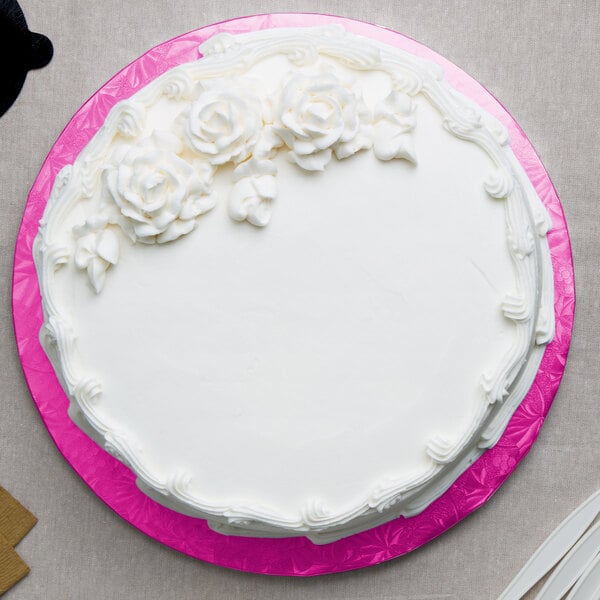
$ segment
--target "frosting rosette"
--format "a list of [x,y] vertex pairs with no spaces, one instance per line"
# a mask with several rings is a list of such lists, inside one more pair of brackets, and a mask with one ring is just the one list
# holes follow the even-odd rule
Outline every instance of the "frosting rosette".
[[290,149],[290,158],[303,169],[312,171],[323,170],[330,160],[333,151],[338,159],[346,158],[361,149],[371,147],[371,140],[361,131],[368,120],[368,111],[359,93],[332,72],[321,72],[316,74],[299,74],[291,78],[284,88],[281,96],[275,130]]
[[191,99],[193,92],[193,82],[187,73],[181,69],[173,69],[166,79],[163,89],[163,94],[169,98],[177,101]]
[[181,237],[194,229],[197,217],[214,207],[215,195],[211,192],[209,179],[175,153],[180,149],[180,142],[170,135],[156,135],[140,141],[137,145],[123,147],[113,158],[114,164],[106,170],[106,189],[120,212],[117,222],[134,242],[153,243],[165,243]]
[[205,156],[212,165],[221,165],[231,161],[237,164],[248,158],[259,137],[262,126],[260,104],[254,95],[238,93],[233,89],[210,89],[202,91],[199,96],[191,105],[185,129],[186,140],[191,149]]
[[141,133],[144,127],[145,121],[145,108],[137,102],[130,100],[120,102],[116,111],[117,119],[117,129],[120,134],[126,138],[133,138]]

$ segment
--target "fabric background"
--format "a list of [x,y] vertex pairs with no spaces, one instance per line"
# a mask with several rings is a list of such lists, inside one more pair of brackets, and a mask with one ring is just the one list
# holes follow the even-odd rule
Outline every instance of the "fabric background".
[[[598,342],[600,331],[600,211],[598,207],[600,128],[599,92],[600,1],[559,2],[393,1],[297,1],[181,0],[174,4],[155,0],[137,3],[108,0],[97,3],[69,0],[20,0],[30,28],[50,36],[56,52],[50,66],[28,75],[22,94],[0,123],[0,483],[36,515],[40,521],[16,549],[31,568],[31,574],[5,595],[6,599],[136,598],[155,599],[257,599],[261,598],[372,600],[494,600],[538,546],[565,516],[600,486],[600,384]],[[74,112],[113,74],[154,45],[191,29],[238,16],[275,11],[302,11],[338,14],[383,25],[419,40],[458,65],[484,85],[508,108],[536,147],[561,197],[571,234],[577,285],[577,309],[571,350],[564,380],[536,444],[517,470],[486,505],[449,532],[410,555],[365,570],[310,579],[277,578],[239,573],[199,562],[160,545],[128,525],[106,507],[73,472],[51,442],[25,386],[14,341],[11,314],[11,278],[14,244],[27,194],[48,151]]]

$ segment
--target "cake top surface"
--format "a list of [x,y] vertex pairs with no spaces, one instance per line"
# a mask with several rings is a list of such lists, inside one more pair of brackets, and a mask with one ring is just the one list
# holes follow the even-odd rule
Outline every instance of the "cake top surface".
[[[457,145],[462,149],[457,151],[452,146],[458,140],[444,129],[442,120],[432,106],[416,95],[411,96],[416,126],[410,131],[417,153],[417,167],[405,159],[384,162],[373,151],[357,151],[356,154],[339,160],[331,157],[319,179],[311,175],[308,177],[296,159],[293,164],[286,162],[284,154],[295,149],[290,148],[297,140],[295,139],[286,144],[279,156],[268,159],[276,165],[278,173],[274,176],[277,182],[277,199],[270,203],[273,208],[271,222],[261,230],[246,223],[239,224],[231,219],[232,211],[226,200],[227,194],[235,186],[235,175],[231,177],[231,167],[223,167],[224,175],[216,174],[214,186],[220,199],[219,204],[201,218],[197,228],[189,234],[185,234],[180,239],[161,246],[124,245],[120,239],[122,253],[119,262],[108,269],[104,288],[98,296],[103,302],[110,302],[106,298],[117,291],[122,285],[124,290],[131,272],[125,269],[133,268],[136,275],[143,279],[143,273],[138,270],[137,258],[151,256],[163,266],[159,271],[169,272],[168,266],[177,256],[185,256],[184,246],[188,252],[192,248],[215,260],[226,262],[231,272],[231,279],[240,290],[258,289],[265,295],[247,299],[250,307],[242,307],[246,312],[245,315],[236,315],[246,329],[240,335],[232,335],[227,322],[220,331],[221,322],[204,323],[203,332],[209,324],[218,331],[207,337],[238,347],[240,339],[258,339],[262,335],[270,339],[265,322],[269,314],[261,321],[263,315],[256,314],[256,306],[268,307],[265,296],[272,300],[269,310],[271,314],[279,310],[279,318],[283,307],[294,315],[301,314],[306,305],[300,302],[303,291],[305,294],[313,286],[320,289],[329,281],[333,288],[327,296],[335,299],[335,291],[346,285],[348,290],[357,280],[361,290],[370,289],[380,292],[383,284],[390,283],[384,280],[394,268],[400,271],[399,280],[404,283],[398,287],[384,290],[384,300],[375,310],[391,312],[402,301],[398,299],[398,291],[407,294],[407,282],[410,278],[402,270],[409,261],[397,260],[410,255],[410,264],[418,265],[420,271],[431,265],[441,248],[449,248],[448,243],[456,240],[444,240],[442,247],[435,245],[444,228],[434,223],[431,230],[416,235],[409,225],[413,219],[452,218],[452,211],[448,203],[437,202],[450,184],[465,183],[465,189],[458,188],[460,194],[473,197],[474,206],[478,200],[489,203],[491,215],[502,215],[504,208],[501,203],[491,200],[482,184],[490,173],[488,167],[493,171],[494,164],[474,145],[469,145],[469,151]],[[333,357],[329,364],[327,358],[343,355],[356,358],[357,365],[347,365],[350,374],[355,373],[362,366],[366,372],[376,372],[390,365],[383,364],[388,356],[376,358],[370,352],[367,357],[372,363],[361,363],[360,347],[364,348],[372,341],[374,347],[383,347],[380,340],[360,339],[364,332],[373,333],[367,322],[361,333],[362,324],[356,325],[356,315],[368,315],[370,309],[373,313],[372,298],[365,292],[361,298],[361,294],[343,294],[325,314],[327,322],[339,325],[339,330],[332,327],[331,340],[332,346],[321,345],[321,337],[315,347],[302,342],[301,333],[309,334],[302,325],[289,337],[299,339],[298,347],[290,342],[290,353],[300,349],[305,352],[299,356],[298,365],[309,365],[312,374],[318,373],[320,367],[329,372],[338,362]],[[182,273],[168,273],[168,278],[159,284],[163,287],[168,283],[172,292],[177,285],[190,286],[190,291],[197,290],[199,285],[203,289],[208,289],[208,297],[202,299],[198,308],[198,303],[194,302],[192,308],[201,313],[203,302],[210,308],[215,300],[220,300],[224,316],[231,318],[241,307],[231,299],[231,306],[224,305],[222,295],[216,294],[211,299],[210,295],[217,287],[223,272],[223,262],[197,274],[198,280],[193,280],[184,268],[185,278],[184,284],[178,278]],[[324,431],[317,432],[313,429],[313,435],[330,435],[337,422],[339,426],[340,412],[339,411],[340,402],[332,408],[330,416],[327,411],[329,407],[321,401],[321,398],[335,396],[335,389],[324,387],[325,394],[314,403],[314,406],[307,406],[301,389],[297,390],[299,399],[292,404],[297,407],[296,428],[303,429],[321,426]],[[447,325],[450,315],[456,316],[461,304],[464,306],[465,298],[462,299],[453,296],[460,291],[446,286],[454,283],[447,280],[454,279],[443,268],[434,271],[430,279],[439,283],[441,288],[448,289],[452,299],[448,315],[439,318],[442,323],[427,323],[432,328],[423,330],[421,326],[408,320],[399,323],[397,330],[382,332],[394,340],[403,337],[400,335],[409,324],[422,333],[426,331],[427,343],[423,343],[423,349],[414,348],[415,356],[426,356],[431,350],[429,347],[436,337],[446,337],[446,334],[440,333],[440,327]],[[398,198],[416,198],[415,189],[425,190],[428,199],[434,198],[436,210],[426,211],[422,203],[408,201],[402,204],[385,204],[383,208],[377,205],[377,200],[389,200],[389,185],[387,187],[384,183],[392,166],[402,173],[400,181],[393,181],[393,188],[399,190]],[[273,372],[282,382],[277,384],[284,394],[290,395],[288,378],[284,376],[281,365],[278,365],[278,358],[282,364],[289,365],[288,361],[279,356],[269,357],[271,371],[264,376],[270,386],[273,381]],[[502,282],[498,287],[510,288],[516,278],[509,258],[498,268],[498,257],[492,254],[493,269],[503,274],[499,275]],[[426,303],[431,295],[431,286],[428,286],[426,281],[409,282],[414,283],[415,289],[410,291],[419,304]],[[427,126],[434,127],[437,116],[437,127],[431,130],[448,140],[448,146],[427,147]],[[487,221],[487,216],[473,215],[470,209],[465,209],[465,214],[455,215],[458,220],[473,222],[473,229],[481,229],[481,223]],[[323,239],[327,244],[333,243],[342,254],[346,250],[348,261],[335,260],[340,256],[327,256],[323,251]],[[473,289],[473,281],[482,281],[482,289],[487,287],[488,291],[482,292],[492,294],[493,284],[484,281],[485,277],[476,267],[471,267],[475,273],[472,282],[464,287]],[[395,241],[395,234],[401,232],[402,243],[396,249],[396,257],[386,257],[389,261],[381,261],[381,256]],[[446,163],[446,174],[448,177],[444,183],[440,176],[437,179],[427,169],[429,165]],[[348,171],[354,171],[348,166],[354,163],[357,172],[373,173],[374,177],[366,177],[366,182],[350,177]],[[378,227],[377,215],[386,212],[395,226],[387,228]],[[352,263],[355,267],[358,256],[364,263],[359,266],[364,271],[362,280],[356,276],[356,270],[349,269],[347,274],[343,269]],[[375,401],[371,406],[371,412],[382,414],[391,402],[378,398],[383,403],[380,405]],[[503,239],[503,221],[494,216],[496,222],[501,221],[496,233],[487,232],[483,235],[491,240],[495,235],[499,240]],[[467,254],[469,242],[462,240],[457,242],[457,248],[450,251],[450,254]],[[466,162],[474,168],[470,176],[455,176],[461,167],[461,162]],[[265,396],[259,385],[253,396],[251,391],[252,405],[260,408],[260,400]],[[271,246],[261,253],[258,246],[253,246],[260,235],[268,239]],[[315,503],[315,519],[320,519],[327,513],[327,504]],[[448,450],[443,438],[439,445],[432,444],[432,453],[438,450],[437,460]],[[134,324],[137,313],[140,321],[144,321],[141,312],[138,313],[132,307],[124,307],[124,311],[133,310],[125,319]],[[342,416],[349,418],[349,429],[360,429],[360,415],[353,421],[351,411]],[[223,362],[216,359],[210,370],[216,379],[219,379],[218,370],[223,367]],[[355,340],[347,340],[348,321],[353,321],[354,333],[359,337]],[[230,236],[227,243],[229,246],[224,257],[218,247],[224,236]],[[80,293],[89,294],[92,299],[95,293],[92,285],[84,284]],[[356,232],[361,232],[365,246],[357,246],[347,242],[351,240],[356,243]],[[265,406],[265,415],[276,414],[277,404]],[[328,479],[328,472],[314,487],[322,490]],[[295,379],[292,377],[292,381],[297,381],[299,387],[307,382],[303,381],[303,373],[299,371]],[[385,98],[385,94],[380,98],[366,103],[374,114],[375,104]],[[73,270],[80,284],[85,281],[85,272]],[[250,365],[258,374],[256,379],[261,380],[260,374],[265,365]],[[225,421],[230,420],[218,435],[223,435],[233,425],[227,414]],[[348,388],[342,395],[347,399],[355,387],[350,380]],[[344,229],[337,224],[344,219],[349,229],[338,233],[338,229]],[[181,295],[173,292],[164,309]],[[382,438],[390,438],[395,431],[391,426]],[[376,201],[365,207],[364,197],[374,198]],[[457,410],[448,406],[449,417],[455,417]],[[141,359],[141,363],[134,362],[130,366],[132,371],[146,361]],[[132,304],[143,302],[143,290]],[[501,317],[498,324],[501,338],[504,321]],[[403,360],[409,361],[413,353],[409,352],[406,356],[399,354]],[[299,186],[307,188],[305,192],[294,195]],[[235,474],[239,482],[243,480],[243,470]],[[278,279],[285,284],[282,291],[276,284]],[[80,321],[95,321],[84,314]],[[382,453],[389,456],[391,448],[384,449]],[[281,240],[283,230],[290,238]],[[123,163],[133,162],[135,158],[121,160]],[[356,342],[357,346],[348,347],[348,342]],[[406,445],[411,447],[417,445],[409,440]],[[306,323],[309,320],[305,314],[301,323]],[[180,366],[186,369],[185,356]],[[313,385],[322,381],[315,381],[315,377],[310,378]],[[419,335],[411,334],[411,339],[419,339]],[[182,335],[174,335],[174,344]],[[437,305],[431,313],[439,314]],[[251,358],[252,350],[247,357],[242,357],[240,360]],[[454,373],[443,373],[451,379]],[[208,351],[206,359],[214,358]],[[256,411],[252,418],[263,414]],[[210,276],[216,276],[209,286]],[[467,294],[467,300],[473,302],[473,298]],[[476,353],[482,365],[485,361]],[[279,340],[276,345],[281,348],[282,340]],[[236,163],[232,153],[230,162]],[[381,244],[373,246],[373,239]],[[190,425],[190,436],[195,426]],[[357,198],[350,197],[355,190]],[[141,322],[133,327],[143,327]],[[93,337],[86,334],[81,339]],[[272,258],[268,250],[274,250]],[[248,313],[254,318],[254,321],[248,318]],[[144,406],[144,412],[152,409]],[[298,306],[293,305],[294,300],[298,301]],[[193,365],[188,365],[191,374]],[[414,421],[420,420],[412,414]],[[239,460],[239,449],[235,449]],[[371,217],[374,224],[368,224]],[[462,325],[456,325],[460,332]],[[298,432],[298,439],[304,437]],[[335,275],[335,281],[332,281],[332,274]],[[330,225],[334,220],[336,227]],[[163,120],[162,114],[157,120]],[[426,185],[433,180],[429,188]],[[279,235],[275,227],[280,228]],[[344,324],[344,317],[349,320]],[[350,494],[343,494],[346,499]],[[254,440],[252,445],[258,447]],[[234,179],[234,184],[231,185],[231,179]],[[429,213],[440,213],[432,216]],[[504,349],[511,345],[508,342]],[[379,440],[376,434],[373,439]],[[419,375],[423,379],[424,372]],[[309,155],[317,154],[310,151]],[[470,243],[480,243],[480,240]],[[372,257],[367,252],[372,251]],[[422,365],[420,360],[414,360]],[[432,458],[428,455],[426,461]],[[322,457],[323,452],[317,454]],[[343,499],[340,494],[340,503]]]

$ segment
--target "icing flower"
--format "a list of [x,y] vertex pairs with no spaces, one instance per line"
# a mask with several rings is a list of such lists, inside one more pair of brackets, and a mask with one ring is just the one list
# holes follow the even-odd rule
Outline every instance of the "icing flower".
[[229,198],[228,212],[232,219],[239,221],[246,220],[255,226],[266,226],[271,218],[271,203],[276,198],[277,192],[275,177],[277,170],[275,164],[269,160],[260,160],[254,157],[243,163],[234,170],[233,177],[234,185]]
[[288,82],[282,93],[275,128],[277,133],[291,150],[290,158],[303,169],[312,171],[323,170],[330,160],[333,149],[338,159],[346,158],[361,149],[370,147],[371,141],[362,131],[364,123],[368,120],[368,112],[359,95],[353,89],[346,85],[333,73],[325,72],[312,75],[297,75]]
[[115,113],[117,116],[117,130],[124,138],[132,138],[140,135],[144,127],[146,118],[145,109],[143,105],[135,101],[130,100],[126,100],[119,103],[115,109]]
[[215,199],[206,177],[201,177],[198,171],[176,154],[179,149],[179,142],[174,136],[155,134],[154,138],[147,138],[138,144],[124,148],[114,159],[115,164],[106,170],[106,188],[120,212],[119,224],[132,240],[147,243],[165,243],[176,239],[192,231],[196,224],[196,218],[214,207]]
[[229,162],[240,163],[249,157],[258,139],[262,125],[259,102],[250,94],[235,93],[231,90],[208,89],[202,92],[196,101],[192,103],[185,128],[185,135],[190,148],[205,156],[212,165],[220,165]]
[[393,91],[375,106],[375,117],[373,150],[375,155],[381,160],[386,161],[394,159],[404,159],[416,164],[417,160],[411,133],[415,129],[416,122],[413,115],[415,108],[413,103],[409,96],[401,92]]
[[193,83],[186,71],[180,68],[175,68],[168,74],[164,85],[163,92],[167,97],[177,101],[189,99],[191,97],[193,90]]
[[87,272],[90,282],[96,293],[100,293],[104,286],[107,271],[111,265],[117,264],[119,256],[119,246],[117,237],[113,230],[107,227],[106,219],[99,218],[88,220],[84,226],[75,228],[75,234],[81,236],[77,239],[74,259],[76,267]]

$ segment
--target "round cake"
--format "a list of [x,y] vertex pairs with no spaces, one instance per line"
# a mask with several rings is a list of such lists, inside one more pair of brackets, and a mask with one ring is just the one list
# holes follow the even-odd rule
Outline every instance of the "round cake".
[[551,221],[512,150],[504,126],[445,82],[439,66],[385,44],[346,32],[338,25],[215,35],[200,47],[201,59],[173,68],[113,107],[100,130],[56,180],[34,246],[45,321],[39,336],[71,401],[69,415],[81,429],[132,469],[142,492],[176,511],[205,519],[220,533],[259,537],[308,536],[314,543],[327,543],[399,517],[418,514],[441,495],[485,450],[495,444],[530,387],[554,328],[552,269],[546,236]]

